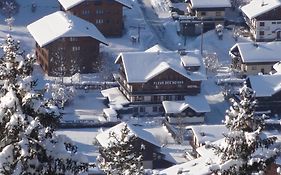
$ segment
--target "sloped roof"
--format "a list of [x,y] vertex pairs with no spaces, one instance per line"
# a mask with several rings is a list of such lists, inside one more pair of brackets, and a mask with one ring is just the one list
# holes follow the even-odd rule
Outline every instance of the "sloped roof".
[[281,73],[281,61],[278,62],[273,65],[274,70],[275,70],[279,73]]
[[130,130],[129,135],[129,137],[133,135],[133,134],[137,137],[154,145],[158,147],[161,147],[160,144],[153,135],[149,132],[144,130],[139,127],[128,123],[123,122],[97,135],[96,138],[101,145],[101,146],[106,147],[110,144],[109,143],[113,141],[114,143],[114,139],[110,138],[109,135],[110,132],[116,132],[114,133],[118,136],[117,137],[121,135],[121,131],[127,124],[128,129]]
[[80,18],[75,16],[61,11],[57,11],[38,20],[28,25],[27,28],[38,44],[42,47],[62,37],[91,37],[105,44],[107,43],[106,39],[105,38],[97,28],[93,24],[86,21]]
[[193,81],[200,81],[206,79],[205,71],[201,62],[201,67],[199,71],[193,72],[189,72],[182,66],[180,55],[176,52],[170,51],[162,52],[132,52],[120,53],[116,59],[115,64],[122,60],[124,67],[126,76],[128,83],[143,83],[148,81],[154,77],[169,69],[171,69],[189,79]]
[[241,8],[242,12],[250,19],[254,18],[263,14],[267,12],[280,6],[281,6],[281,1],[279,0],[253,0],[248,4],[246,5]]
[[281,50],[281,42],[259,42],[255,44],[250,42],[246,42],[248,43],[238,43],[233,46],[230,50],[229,53],[236,48],[238,48],[240,54],[243,62],[246,63],[255,63],[260,62],[258,63],[271,62],[276,62],[281,61],[281,56],[279,52],[277,52]]
[[191,0],[192,7],[193,9],[200,8],[224,8],[231,7],[230,1],[228,0],[211,0],[213,1],[207,0]]
[[210,107],[206,99],[203,95],[198,95],[196,96],[185,96],[185,100],[183,101],[163,101],[162,103],[166,113],[180,113],[189,107],[195,111],[198,112],[210,112]]
[[[68,10],[75,6],[80,4],[85,1],[88,1],[86,0],[58,0],[61,5],[62,5],[65,10]],[[117,2],[123,5],[124,6],[129,7],[127,8],[132,8],[131,4],[128,4],[130,3],[126,0],[114,0]]]
[[167,49],[162,46],[158,44],[155,45],[151,47],[144,51],[147,52],[156,52],[163,51],[167,51]]
[[252,89],[255,91],[256,95],[256,97],[269,97],[273,95],[281,90],[281,74],[277,73],[278,74],[268,75],[256,75],[248,76]]

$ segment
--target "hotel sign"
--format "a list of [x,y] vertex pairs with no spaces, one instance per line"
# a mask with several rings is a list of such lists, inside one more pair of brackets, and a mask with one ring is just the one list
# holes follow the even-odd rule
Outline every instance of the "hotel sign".
[[162,85],[183,85],[184,83],[184,81],[156,81],[158,82],[153,82],[153,85],[157,86]]

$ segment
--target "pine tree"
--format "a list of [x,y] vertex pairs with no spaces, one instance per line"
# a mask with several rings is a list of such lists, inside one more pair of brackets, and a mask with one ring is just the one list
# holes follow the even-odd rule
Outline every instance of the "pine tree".
[[253,173],[264,173],[268,165],[274,162],[277,154],[277,150],[272,147],[275,141],[276,141],[276,137],[267,137],[262,131],[265,125],[264,120],[264,116],[261,117],[255,116],[255,106],[256,102],[255,98],[255,94],[252,89],[251,89],[245,85],[240,89],[240,101],[239,103],[232,99],[231,100],[232,104],[229,110],[226,111],[225,122],[226,127],[229,129],[229,132],[225,134],[224,142],[219,146],[213,145],[220,159],[219,166],[214,166],[212,170],[215,172],[219,172],[223,175],[249,175]]
[[110,132],[109,135],[110,142],[107,147],[100,147],[100,155],[97,160],[98,162],[98,167],[103,170],[106,174],[111,175],[140,175],[144,174],[144,170],[142,164],[142,159],[141,150],[143,146],[137,147],[136,143],[137,137],[131,133],[126,123],[122,129],[121,129],[120,133]]
[[77,148],[68,137],[55,135],[54,130],[60,116],[58,109],[53,103],[51,99],[45,99],[44,94],[35,92],[34,88],[36,84],[31,75],[33,70],[32,68],[34,59],[30,56],[26,55],[20,49],[20,43],[14,41],[12,37],[8,36],[4,44],[0,45],[4,53],[0,60],[0,82],[1,82],[0,97],[0,174],[9,175],[14,175],[19,174],[23,175],[32,174],[37,175],[76,174],[87,171],[88,164],[86,158],[81,154],[77,153]]

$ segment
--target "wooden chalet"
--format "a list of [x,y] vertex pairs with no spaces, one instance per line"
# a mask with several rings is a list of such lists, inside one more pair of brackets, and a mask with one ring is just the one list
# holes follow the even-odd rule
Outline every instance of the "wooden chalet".
[[[176,162],[173,158],[169,153],[166,153],[161,150],[161,146],[160,144],[151,133],[142,129],[137,126],[136,126],[123,122],[97,135],[96,138],[99,143],[102,147],[108,147],[109,141],[115,141],[109,138],[109,133],[112,132],[116,133],[116,135],[120,135],[121,133],[121,129],[125,127],[126,124],[127,126],[130,131],[130,135],[134,134],[137,138],[137,139],[133,144],[135,148],[136,153],[141,153],[142,151],[143,158],[143,162],[142,162],[145,169],[161,169],[169,167],[175,164]],[[144,149],[143,151],[141,150]]]
[[35,40],[36,42],[36,57],[38,62],[41,66],[45,73],[51,76],[70,76],[78,72],[83,73],[91,73],[99,71],[100,64],[99,51],[100,43],[106,44],[106,40],[104,37],[94,25],[76,16],[60,11],[58,11],[40,19],[27,26],[27,28]]
[[271,75],[261,75],[249,76],[247,79],[247,86],[251,88],[255,91],[256,95],[257,104],[256,105],[256,111],[270,111],[271,114],[277,114],[281,112],[281,74],[275,74]]
[[248,4],[242,7],[241,9],[244,16],[246,22],[250,29],[251,36],[254,41],[266,41],[281,40],[281,1],[279,0],[253,0]]
[[208,103],[206,99],[203,95],[199,95],[195,96],[185,96],[183,101],[164,101],[162,102],[165,112],[166,117],[169,122],[169,123],[176,124],[204,123],[205,121],[205,113],[210,112],[210,108]]
[[[129,106],[133,108],[133,114],[140,116],[145,115],[163,115],[165,112],[161,101],[182,101],[186,95],[194,96],[200,93],[201,89],[201,81],[206,79],[205,70],[200,61],[188,56],[189,55],[181,56],[176,52],[168,51],[159,51],[157,52],[132,52],[120,53],[115,62],[117,64],[119,64],[119,73],[115,77],[119,85],[119,90],[127,100],[129,102]],[[107,97],[113,96],[115,95],[107,95]]]
[[123,7],[132,8],[130,3],[125,0],[58,0],[60,3],[60,9],[68,12],[92,23],[106,36],[122,36],[123,32],[124,25],[123,20]]
[[229,53],[232,59],[232,66],[233,68],[238,70],[244,74],[247,75],[254,75],[259,73],[268,74],[274,70],[273,65],[278,62],[281,61],[281,56],[279,52],[281,49],[281,42],[272,42],[264,43],[266,42],[251,43],[247,42],[249,43],[238,43],[233,46],[230,50]]
[[188,15],[196,17],[199,22],[201,19],[204,25],[204,30],[207,30],[214,29],[216,25],[220,24],[224,25],[225,17],[225,11],[226,9],[231,7],[230,1],[228,0],[211,0],[213,1],[205,0],[187,0],[188,6],[187,5]]

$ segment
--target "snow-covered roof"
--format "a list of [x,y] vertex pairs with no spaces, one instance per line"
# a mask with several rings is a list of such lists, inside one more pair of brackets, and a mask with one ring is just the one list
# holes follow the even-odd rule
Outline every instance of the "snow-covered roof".
[[148,81],[158,75],[169,69],[171,69],[189,79],[193,81],[201,81],[206,79],[205,71],[201,62],[201,67],[199,71],[193,72],[188,71],[182,66],[180,55],[176,52],[170,51],[164,52],[128,52],[120,53],[116,59],[115,63],[119,63],[119,60],[123,62],[124,67],[127,80],[128,83],[143,83]]
[[107,147],[110,142],[114,142],[114,139],[109,137],[109,133],[112,132],[114,132],[117,136],[118,138],[121,134],[121,130],[127,125],[128,129],[130,130],[129,135],[129,137],[133,135],[133,134],[137,137],[154,145],[158,147],[161,147],[160,144],[153,135],[149,132],[144,130],[139,127],[128,123],[123,122],[119,124],[97,135],[96,138],[102,147]]
[[198,55],[199,54],[193,53],[188,53],[188,54],[181,57],[182,64],[186,67],[189,66],[201,66],[200,56],[199,58]]
[[211,174],[210,167],[211,167],[210,162],[210,160],[205,158],[206,157],[199,157],[199,158],[191,160],[185,163],[172,166],[172,167],[165,169],[161,171],[160,172],[161,175],[171,175],[180,174],[177,172],[182,172],[181,174],[199,175],[207,175]]
[[110,108],[104,108],[103,111],[107,117],[117,117],[117,113],[114,109]]
[[281,61],[281,56],[279,52],[277,52],[281,50],[281,42],[259,42],[255,44],[250,42],[246,42],[248,43],[238,43],[233,46],[230,50],[229,53],[233,51],[237,47],[239,51],[243,62],[245,63],[264,62],[276,62]]
[[185,96],[185,100],[183,101],[164,101],[162,102],[164,109],[166,113],[180,113],[184,111],[188,107],[192,109],[196,112],[210,112],[210,107],[206,99],[203,95],[198,95],[196,96]]
[[103,90],[101,92],[103,96],[108,98],[109,102],[110,109],[111,108],[115,110],[117,110],[123,108],[123,106],[128,104],[130,103],[118,88],[119,87],[113,87],[115,88],[111,88]]
[[[68,10],[77,5],[82,4],[80,3],[84,2],[88,0],[58,0],[65,10]],[[126,0],[114,0],[117,2],[123,5],[124,6],[129,7],[127,8],[132,8],[131,4]]]
[[252,89],[255,91],[256,95],[256,97],[269,97],[273,95],[281,90],[281,74],[274,74],[272,75],[254,75],[248,76]]
[[224,8],[231,7],[231,4],[229,0],[211,0],[213,1],[207,0],[191,0],[192,9],[203,8]]
[[167,51],[167,49],[162,46],[158,44],[155,45],[151,47],[144,51],[147,52],[154,52]]
[[242,12],[250,19],[254,18],[267,12],[280,6],[281,6],[281,1],[279,0],[253,0],[248,4],[246,5],[241,8]]
[[278,62],[273,65],[274,70],[279,73],[281,73],[281,61]]
[[228,131],[228,129],[224,126],[226,125],[195,125],[187,127],[191,129],[194,135],[197,139],[197,141],[199,144],[203,144],[207,142],[213,142],[223,138],[223,133],[227,133]]
[[107,43],[106,39],[94,25],[80,18],[70,14],[61,11],[57,11],[38,20],[28,25],[27,28],[38,44],[42,47],[62,37],[91,37],[105,44]]

